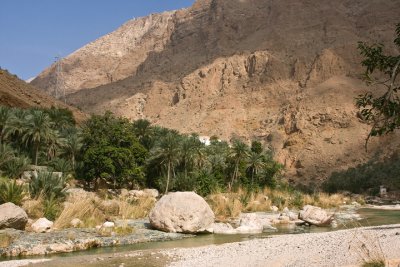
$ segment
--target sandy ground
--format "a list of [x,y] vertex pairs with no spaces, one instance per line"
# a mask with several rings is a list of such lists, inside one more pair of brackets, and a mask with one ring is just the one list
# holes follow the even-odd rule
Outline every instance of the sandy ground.
[[330,266],[342,266],[351,267],[360,266],[362,262],[377,258],[384,258],[387,262],[387,266],[399,267],[400,261],[400,224],[393,225],[353,229],[321,233],[273,236],[265,239],[257,239],[243,242],[231,243],[192,248],[180,248],[160,250],[149,250],[120,253],[113,253],[101,255],[91,255],[62,257],[54,258],[47,262],[29,263],[27,260],[0,262],[0,267],[35,266],[47,267],[58,266],[66,267],[75,266],[114,266],[118,267],[165,266],[175,267],[186,266],[192,267],[197,266],[233,266],[237,267],[244,266],[261,266],[276,267],[281,266],[290,267],[315,266],[319,267]]
[[162,252],[174,258],[180,259],[169,264],[172,267],[185,266],[233,266],[237,267],[242,266],[269,266],[273,267],[284,266],[294,266],[298,267],[303,266],[316,266],[320,267],[327,266],[360,266],[361,262],[377,258],[391,259],[390,265],[394,266],[398,266],[398,261],[393,259],[400,259],[400,225],[393,225],[389,226],[384,226],[355,229],[324,233],[306,234],[277,236],[265,239],[261,239],[237,243],[226,244],[218,246],[210,246],[198,248],[180,249]]

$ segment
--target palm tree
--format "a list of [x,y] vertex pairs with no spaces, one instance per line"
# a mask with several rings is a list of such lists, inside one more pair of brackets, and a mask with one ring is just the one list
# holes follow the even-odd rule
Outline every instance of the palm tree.
[[248,158],[247,163],[247,169],[251,171],[251,184],[253,187],[254,181],[254,176],[256,176],[261,169],[265,166],[264,160],[264,156],[263,155],[256,152],[251,152]]
[[28,115],[26,124],[24,126],[22,132],[22,139],[24,143],[32,149],[34,161],[34,164],[37,165],[38,161],[39,148],[41,143],[46,143],[53,137],[52,128],[51,129],[52,124],[49,115],[42,111],[38,110],[32,110],[30,114]]
[[248,146],[244,143],[240,141],[236,140],[234,140],[231,148],[230,155],[234,163],[234,170],[233,172],[231,181],[229,185],[229,190],[231,190],[235,181],[239,175],[239,167],[240,163],[247,159],[248,155],[248,150],[249,150]]
[[[11,136],[13,140],[20,140],[25,123],[26,124],[28,113],[26,110],[13,108],[11,111],[11,117],[4,130],[4,138],[9,138],[7,137]],[[19,144],[22,142],[18,142]]]
[[62,148],[63,150],[62,154],[66,156],[70,159],[72,166],[73,170],[75,170],[76,164],[76,158],[77,156],[80,152],[83,145],[83,140],[79,131],[75,128],[69,128],[65,133],[65,140]]
[[144,119],[139,119],[133,123],[133,127],[135,135],[136,135],[139,140],[140,143],[148,150],[150,150],[154,145],[155,141],[153,137],[154,137],[154,128],[148,120]]
[[59,150],[63,145],[65,141],[64,140],[61,136],[60,138],[59,132],[57,130],[51,129],[49,132],[49,133],[46,145],[47,145],[47,156],[48,160],[52,160],[56,157]]
[[46,109],[44,112],[48,114],[52,122],[55,126],[55,128],[59,130],[63,130],[70,127],[75,125],[75,120],[71,111],[67,109],[66,109],[51,107],[50,109]]
[[180,155],[180,140],[178,135],[172,133],[168,133],[164,138],[162,138],[155,148],[151,153],[152,154],[151,158],[156,161],[157,161],[159,165],[165,166],[167,169],[167,182],[165,192],[166,195],[168,193],[169,185],[170,181],[171,173],[174,173],[174,169],[179,161]]
[[185,136],[181,143],[180,152],[181,157],[181,161],[183,165],[185,181],[187,181],[187,177],[188,169],[192,167],[194,162],[195,153],[196,141],[194,137],[192,136],[188,136],[190,137]]
[[13,149],[9,146],[5,144],[0,144],[0,168],[5,164],[10,161],[12,161],[15,157],[15,155]]
[[4,106],[0,106],[0,144],[3,143],[3,142],[7,128],[10,123],[12,115],[10,108]]

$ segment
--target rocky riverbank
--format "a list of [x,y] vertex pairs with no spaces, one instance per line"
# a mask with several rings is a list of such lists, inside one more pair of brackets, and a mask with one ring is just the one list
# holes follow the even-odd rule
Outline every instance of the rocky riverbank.
[[175,240],[192,236],[175,233],[167,233],[155,230],[149,229],[147,220],[131,220],[122,222],[133,230],[133,233],[120,235],[113,233],[107,234],[99,232],[95,229],[82,229],[74,228],[55,231],[44,233],[40,233],[26,232],[13,229],[0,230],[0,239],[3,240],[0,249],[0,256],[5,257],[30,256],[35,255],[45,255],[57,253],[69,252],[83,250],[96,247],[103,247],[127,245],[145,242]]
[[[157,267],[166,266],[174,267],[189,266],[268,266],[280,267],[285,266],[307,267],[312,266],[324,267],[337,266],[359,266],[362,262],[377,258],[383,258],[390,267],[397,267],[400,262],[400,224],[392,225],[361,228],[322,233],[272,236],[265,239],[255,239],[248,241],[218,245],[212,245],[201,247],[158,250],[149,250],[126,252],[54,258],[49,261],[33,263],[28,266],[53,267],[66,267],[79,266],[92,267],[119,266],[130,267],[153,266]],[[11,266],[25,266],[29,261],[24,260],[18,261],[0,262],[0,267]]]

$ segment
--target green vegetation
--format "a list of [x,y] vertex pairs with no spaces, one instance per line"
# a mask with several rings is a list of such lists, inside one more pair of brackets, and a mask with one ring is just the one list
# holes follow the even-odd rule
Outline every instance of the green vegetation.
[[365,262],[360,266],[364,267],[385,267],[386,265],[384,260],[380,260],[380,259],[378,260],[373,260]]
[[384,160],[372,160],[364,164],[359,165],[354,168],[349,168],[347,171],[335,172],[323,183],[323,189],[328,192],[333,193],[344,190],[356,193],[363,193],[371,189],[370,194],[379,194],[379,186],[384,185],[390,190],[398,190],[400,187],[400,181],[398,177],[400,177],[400,154],[393,154],[391,157]]
[[[33,170],[30,164],[47,166],[47,171],[40,171],[33,175],[29,185],[29,193],[32,198],[44,197],[44,203],[52,198],[62,200],[67,176],[84,182],[87,188],[97,190],[100,184],[105,183],[107,188],[119,189],[124,188],[131,189],[145,187],[156,188],[165,192],[174,191],[193,190],[204,196],[217,191],[234,190],[241,187],[253,190],[267,186],[274,187],[282,166],[273,161],[271,151],[264,151],[261,143],[254,141],[250,147],[240,140],[233,140],[232,146],[214,137],[209,146],[201,143],[197,135],[183,135],[174,130],[151,125],[147,120],[139,120],[132,123],[125,119],[117,117],[108,112],[101,116],[94,115],[80,127],[76,126],[71,113],[65,110],[53,108],[44,110],[40,109],[23,110],[14,108],[0,107],[0,170],[3,175],[13,179],[18,178],[27,170]],[[63,172],[61,178],[51,172]]]
[[[384,88],[385,92],[381,95],[377,96],[370,92],[357,98],[357,105],[361,110],[361,114],[364,120],[372,124],[372,128],[368,136],[367,141],[372,136],[379,136],[391,132],[400,127],[400,99],[399,95],[400,85],[397,78],[400,71],[400,55],[388,55],[384,53],[384,46],[380,44],[369,45],[360,41],[359,46],[360,53],[364,58],[362,64],[366,69],[364,75],[365,82],[369,85],[378,85]],[[396,37],[393,43],[400,49],[400,22],[396,27]]]
[[15,204],[16,205],[21,205],[23,199],[25,194],[23,185],[18,185],[16,181],[15,180],[1,179],[0,182],[0,204],[11,202]]

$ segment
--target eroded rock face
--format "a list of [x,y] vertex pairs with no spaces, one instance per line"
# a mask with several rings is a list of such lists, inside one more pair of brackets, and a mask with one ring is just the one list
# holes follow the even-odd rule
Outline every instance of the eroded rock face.
[[159,200],[151,211],[149,215],[150,222],[153,227],[159,230],[167,232],[190,233],[194,233],[203,232],[211,226],[215,217],[213,212],[205,200],[194,192],[174,192],[164,196]]
[[36,221],[36,222],[31,225],[32,230],[37,233],[42,233],[47,232],[52,229],[53,224],[54,223],[46,218],[41,218]]
[[330,225],[334,217],[333,214],[328,214],[326,211],[319,207],[308,205],[307,205],[302,208],[304,209],[300,211],[299,215],[299,219],[300,219],[308,223],[313,225],[320,226]]
[[22,230],[24,230],[26,225],[28,221],[28,217],[25,211],[21,208],[12,203],[9,203],[11,202],[0,205],[0,229],[8,228],[12,228]]
[[[190,8],[136,19],[128,22],[115,31],[85,46],[62,60],[62,81],[65,86],[68,103],[72,103],[89,113],[102,114],[106,109],[132,120],[146,118],[155,124],[188,133],[194,132],[209,136],[215,135],[225,141],[237,136],[250,140],[259,139],[275,151],[275,159],[284,165],[287,178],[303,183],[311,182],[319,184],[333,172],[365,163],[377,152],[389,153],[399,150],[399,135],[371,140],[368,153],[364,150],[365,139],[371,127],[358,121],[354,98],[368,90],[374,90],[363,85],[357,77],[363,72],[356,43],[360,41],[375,42],[376,37],[389,49],[393,49],[393,34],[400,7],[397,1],[373,0],[369,1],[323,0],[312,6],[308,1],[265,1],[199,0]],[[52,94],[57,70],[54,64],[31,83]]]

